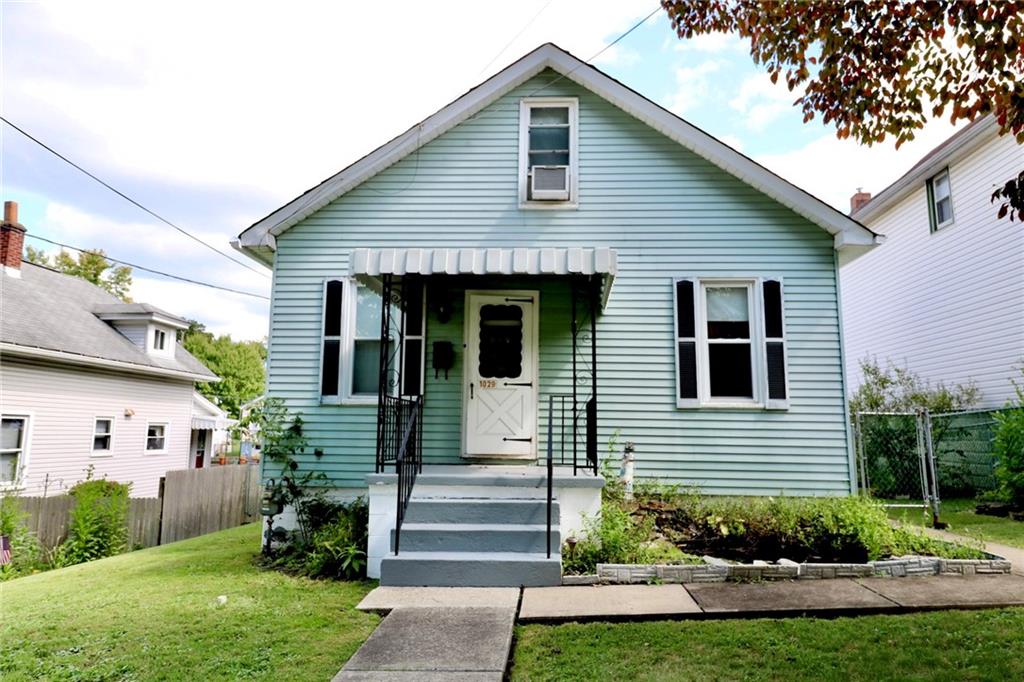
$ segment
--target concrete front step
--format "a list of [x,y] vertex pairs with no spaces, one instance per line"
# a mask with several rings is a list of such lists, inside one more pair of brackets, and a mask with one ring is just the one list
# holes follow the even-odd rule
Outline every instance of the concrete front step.
[[402,551],[398,556],[392,555],[385,557],[381,564],[381,584],[391,586],[407,586],[530,587],[559,585],[561,581],[561,560],[555,552],[550,559],[543,553],[501,552],[438,552]]
[[[409,501],[404,523],[436,523],[449,524],[454,523],[477,524],[546,524],[547,514],[547,499],[459,498],[414,498]],[[561,508],[556,500],[552,502],[552,521],[557,525]]]
[[[486,553],[499,552],[547,553],[548,537],[546,524],[513,524],[509,523],[487,524],[460,523],[456,524],[426,523],[414,523],[404,522],[401,531],[401,551],[414,551],[481,552]],[[556,516],[550,539],[550,545],[553,554],[558,555],[561,544]],[[391,531],[391,550],[394,551],[395,530]]]

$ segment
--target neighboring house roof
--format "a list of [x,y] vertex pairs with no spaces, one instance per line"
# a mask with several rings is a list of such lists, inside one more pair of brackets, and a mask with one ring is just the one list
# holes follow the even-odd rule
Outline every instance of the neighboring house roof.
[[[36,356],[80,364],[103,365],[111,368],[202,381],[218,380],[217,376],[177,343],[174,357],[161,357],[148,354],[99,317],[97,311],[126,305],[110,293],[80,278],[63,274],[42,266],[23,262],[19,278],[5,276],[0,287],[0,351],[7,354]],[[145,304],[126,304],[130,306],[141,306]]]
[[603,98],[702,157],[798,213],[834,236],[836,249],[853,252],[867,250],[876,243],[876,234],[848,216],[768,170],[751,159],[557,46],[547,42],[412,128],[270,214],[241,233],[232,245],[265,264],[272,264],[277,236],[355,187],[456,126],[548,67]]
[[998,134],[999,128],[995,115],[989,115],[974,121],[948,138],[929,152],[906,173],[879,193],[853,213],[852,217],[861,222],[870,221],[917,189],[927,180],[955,161],[967,155],[990,138]]
[[93,312],[103,320],[129,320],[134,319],[151,320],[182,329],[187,329],[190,323],[187,319],[174,315],[155,306],[144,303],[117,303],[94,306]]
[[222,429],[230,427],[237,422],[229,417],[224,410],[197,391],[193,395],[193,403],[191,425],[191,429]]

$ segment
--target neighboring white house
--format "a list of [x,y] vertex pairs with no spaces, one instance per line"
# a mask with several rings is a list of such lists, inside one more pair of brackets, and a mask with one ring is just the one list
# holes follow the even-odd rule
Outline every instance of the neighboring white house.
[[230,419],[223,409],[196,391],[193,395],[193,401],[191,425],[192,430],[189,463],[189,468],[201,468],[209,466],[216,456],[230,445],[230,428],[236,424],[236,420]]
[[851,389],[860,384],[860,361],[869,358],[904,366],[934,383],[952,384],[973,381],[980,390],[982,406],[1002,406],[1011,396],[1014,367],[1024,362],[1024,225],[997,217],[998,204],[991,202],[992,192],[1024,169],[1024,150],[1011,135],[999,135],[996,121],[991,115],[965,127],[927,155],[906,174],[874,198],[861,194],[854,197],[852,217],[887,237],[884,244],[840,269],[847,364]]
[[132,483],[132,497],[157,496],[160,478],[168,471],[190,466],[195,381],[217,381],[217,377],[177,343],[176,332],[187,327],[187,321],[147,304],[127,304],[85,280],[21,260],[25,229],[17,221],[17,204],[6,202],[0,238],[0,257],[3,263],[0,287],[0,490],[15,490],[24,495],[55,495],[85,478],[91,467],[94,477]]

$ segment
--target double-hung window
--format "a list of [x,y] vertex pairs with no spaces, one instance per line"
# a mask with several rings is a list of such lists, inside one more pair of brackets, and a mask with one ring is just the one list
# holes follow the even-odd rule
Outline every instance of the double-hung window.
[[164,350],[166,343],[166,331],[158,329],[154,329],[153,348],[156,350]]
[[573,206],[577,203],[578,184],[578,100],[574,98],[541,97],[522,99],[520,112],[519,189],[520,205],[526,207],[548,207]]
[[94,426],[92,450],[94,455],[103,455],[110,454],[112,448],[113,426],[114,422],[113,418],[105,417],[99,417],[95,419]]
[[935,232],[940,229],[947,226],[953,222],[953,211],[949,169],[945,169],[928,180],[926,185],[928,201],[929,221],[931,232]]
[[[332,279],[325,282],[324,295],[320,388],[322,402],[375,402],[378,396],[380,372],[382,298],[378,292],[351,279]],[[411,280],[403,284],[408,308],[404,315],[395,306],[390,316],[395,325],[402,325],[402,346],[397,346],[398,328],[392,330],[387,352],[394,355],[390,365],[396,369],[400,360],[403,366],[401,391],[403,395],[418,395],[422,392],[425,333],[424,288]],[[388,377],[389,390],[397,391],[393,377]]]
[[0,486],[12,484],[18,481],[20,471],[23,467],[27,442],[28,416],[4,415],[0,421]]
[[152,453],[164,452],[166,449],[166,423],[151,423],[147,425],[146,451]]
[[772,409],[785,408],[788,404],[788,395],[782,290],[781,280],[756,278],[745,279],[683,278],[674,282],[677,373],[677,407],[759,407]]

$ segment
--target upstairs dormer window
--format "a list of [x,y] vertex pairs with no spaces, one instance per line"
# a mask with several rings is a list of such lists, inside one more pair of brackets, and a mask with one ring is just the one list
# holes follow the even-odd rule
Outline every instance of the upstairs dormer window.
[[520,148],[519,197],[521,206],[543,208],[576,206],[578,190],[578,101],[574,98],[526,98],[521,101],[520,122]]
[[929,206],[929,219],[931,232],[935,232],[953,223],[953,211],[949,172],[948,167],[927,181],[927,191]]
[[156,350],[164,350],[166,343],[166,332],[159,329],[155,329],[153,336],[153,348]]

